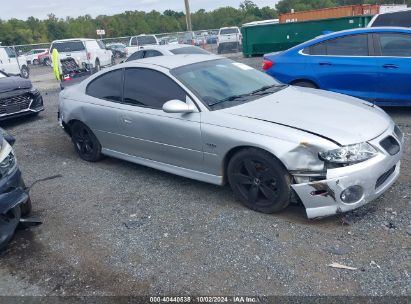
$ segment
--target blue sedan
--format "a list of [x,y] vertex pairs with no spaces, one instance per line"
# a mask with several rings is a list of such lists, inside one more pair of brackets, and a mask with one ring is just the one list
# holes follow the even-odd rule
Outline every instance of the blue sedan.
[[294,85],[323,89],[357,97],[377,104],[381,106],[411,106],[411,30],[404,28],[384,27],[386,28],[365,28],[343,31],[321,36],[280,53],[268,54],[264,56],[263,68],[267,73],[283,83]]

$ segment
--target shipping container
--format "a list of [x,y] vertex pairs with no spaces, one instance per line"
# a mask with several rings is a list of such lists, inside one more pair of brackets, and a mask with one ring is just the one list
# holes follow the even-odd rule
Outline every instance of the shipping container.
[[314,38],[323,34],[327,31],[339,31],[349,29],[366,27],[372,16],[356,16],[352,17],[348,17],[306,21],[302,22],[284,23],[272,23],[248,26],[244,25],[241,29],[243,37],[243,54],[246,56],[261,55],[272,52],[284,50]]
[[312,10],[290,13],[280,15],[280,23],[297,22],[312,20],[317,20],[334,18],[347,17],[366,15],[374,15],[379,13],[380,5],[369,5],[365,4],[363,5],[355,5],[335,7],[327,8],[316,10]]

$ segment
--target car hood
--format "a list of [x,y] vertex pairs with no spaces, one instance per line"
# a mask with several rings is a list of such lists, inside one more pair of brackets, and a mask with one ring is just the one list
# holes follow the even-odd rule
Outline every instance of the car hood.
[[276,93],[264,97],[255,101],[222,110],[228,114],[284,125],[324,137],[341,145],[347,145],[367,141],[376,137],[383,133],[390,125],[392,121],[390,117],[378,107],[374,107],[366,101],[335,93],[319,90],[304,88],[290,86]]
[[29,89],[33,86],[30,80],[19,77],[6,77],[0,79],[0,93],[3,93],[15,90],[22,89]]

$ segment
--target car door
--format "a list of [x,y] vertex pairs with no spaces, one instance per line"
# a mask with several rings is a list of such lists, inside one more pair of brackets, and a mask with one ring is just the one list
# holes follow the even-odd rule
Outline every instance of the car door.
[[331,39],[311,46],[310,51],[311,56],[310,59],[315,79],[319,87],[323,89],[349,95],[371,101],[374,100],[378,77],[378,70],[375,64],[375,58],[370,55],[370,44],[372,47],[372,38],[365,34],[355,34]]
[[123,144],[119,149],[126,154],[193,170],[202,170],[203,160],[202,144],[200,122],[200,112],[183,114],[177,113],[165,113],[162,109],[163,104],[170,100],[176,99],[186,102],[191,102],[183,89],[168,76],[159,71],[145,68],[126,68],[124,74],[124,87],[122,111],[118,118],[121,125],[119,131],[122,136]]
[[374,38],[376,54],[376,64],[379,70],[379,74],[380,78],[378,82],[377,92],[377,103],[381,105],[411,105],[411,34],[403,33],[385,32],[387,33],[382,33],[374,34]]
[[106,73],[94,79],[87,85],[86,92],[86,102],[82,104],[82,121],[91,129],[98,139],[103,149],[105,149],[117,151],[119,146],[121,146],[121,138],[119,131],[121,127],[118,117],[121,115],[122,87],[123,83],[123,69],[121,68]]

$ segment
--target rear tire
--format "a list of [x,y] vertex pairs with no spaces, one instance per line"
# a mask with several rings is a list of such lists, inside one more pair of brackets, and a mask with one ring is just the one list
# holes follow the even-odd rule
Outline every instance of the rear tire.
[[96,59],[95,64],[95,71],[98,72],[101,70],[101,66],[99,61],[100,60]]
[[34,64],[32,65],[38,65],[39,64],[39,60],[38,59],[34,59],[32,63]]
[[272,155],[267,152],[253,148],[249,148],[240,151],[231,158],[227,170],[228,180],[236,198],[242,202],[247,208],[264,213],[272,213],[277,212],[287,207],[290,202],[291,182],[290,175],[280,162]]
[[101,145],[96,137],[90,129],[84,124],[80,122],[75,122],[71,127],[72,141],[74,145],[77,152],[82,159],[89,162],[95,162],[99,161],[102,157],[101,150]]
[[29,78],[29,71],[28,67],[24,65],[24,66],[21,67],[21,77],[27,79]]
[[291,84],[295,86],[296,86],[309,88],[318,89],[318,86],[315,84],[309,81],[298,81]]

